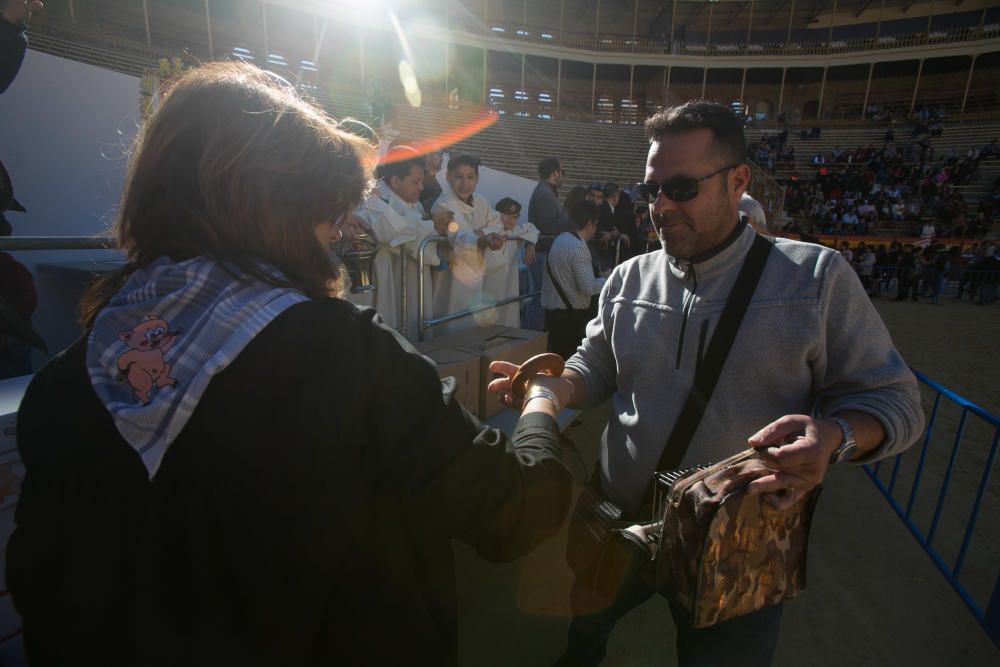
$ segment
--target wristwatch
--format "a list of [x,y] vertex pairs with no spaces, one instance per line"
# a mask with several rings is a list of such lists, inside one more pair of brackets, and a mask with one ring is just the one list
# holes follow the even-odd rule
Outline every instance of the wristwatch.
[[829,461],[830,464],[840,463],[848,461],[852,459],[857,447],[857,443],[854,437],[853,431],[850,425],[845,419],[836,416],[827,418],[831,421],[835,422],[843,430],[843,440],[839,446],[832,454]]

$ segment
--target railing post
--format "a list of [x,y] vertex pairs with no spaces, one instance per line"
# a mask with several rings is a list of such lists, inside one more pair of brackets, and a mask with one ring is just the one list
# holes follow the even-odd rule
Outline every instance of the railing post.
[[863,121],[866,117],[866,110],[869,97],[870,88],[873,75],[874,61],[870,66],[862,108],[861,117]]
[[204,0],[205,11],[207,31],[209,52],[209,57],[214,60],[214,51],[211,20],[211,14],[209,4],[209,0]]
[[[147,45],[151,47],[151,34],[147,0],[143,0],[143,12],[146,36],[147,41]],[[72,14],[72,0],[71,0],[70,4],[71,12]]]
[[971,82],[977,61],[978,54],[973,54],[969,72],[961,106],[959,116],[964,115],[969,91],[971,86]]
[[914,88],[913,94],[911,100],[911,104],[909,112],[912,114],[915,107],[915,103],[917,96],[919,88],[920,81],[925,60],[921,59],[919,63],[918,71]]

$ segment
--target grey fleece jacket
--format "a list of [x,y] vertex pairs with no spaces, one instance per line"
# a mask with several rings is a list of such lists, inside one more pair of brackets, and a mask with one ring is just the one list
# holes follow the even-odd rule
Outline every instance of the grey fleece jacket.
[[[924,419],[916,380],[894,347],[888,333],[851,267],[838,252],[816,245],[777,238],[704,416],[680,466],[719,461],[747,446],[747,438],[771,421],[788,414],[830,415],[847,410],[861,410],[879,419],[887,434],[879,447],[858,463],[896,454],[911,445],[923,431]],[[602,291],[598,317],[588,324],[585,340],[567,364],[586,380],[588,407],[611,398],[611,414],[601,445],[602,485],[608,496],[632,512],[637,511],[664,446],[692,384],[696,365],[704,354],[755,232],[747,226],[729,246],[707,260],[693,264],[670,257],[662,250],[636,257],[616,267]]]

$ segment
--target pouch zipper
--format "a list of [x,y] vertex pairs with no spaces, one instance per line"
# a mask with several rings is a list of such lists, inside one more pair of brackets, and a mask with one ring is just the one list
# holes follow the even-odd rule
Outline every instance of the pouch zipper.
[[679,335],[675,365],[675,370],[679,370],[680,366],[686,328],[687,323],[696,298],[697,284],[697,277],[694,264],[691,264],[688,271],[692,281],[692,287],[689,295],[685,296],[682,312],[682,322]]

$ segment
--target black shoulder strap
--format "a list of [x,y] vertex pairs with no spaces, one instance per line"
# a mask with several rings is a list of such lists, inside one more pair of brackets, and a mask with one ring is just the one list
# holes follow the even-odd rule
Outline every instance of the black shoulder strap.
[[555,276],[551,268],[551,264],[547,255],[545,259],[547,271],[552,282],[563,302],[567,310],[573,310],[573,307]]
[[710,342],[704,359],[697,369],[692,387],[659,460],[657,471],[673,470],[679,465],[697,429],[718,380],[750,301],[761,276],[772,246],[771,242],[761,235],[757,235],[738,275]]

